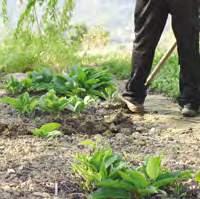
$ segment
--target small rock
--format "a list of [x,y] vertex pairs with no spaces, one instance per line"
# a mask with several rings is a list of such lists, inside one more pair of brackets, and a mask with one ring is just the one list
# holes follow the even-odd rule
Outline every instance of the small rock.
[[132,132],[131,138],[136,139],[139,137],[141,133],[137,131],[133,133]]
[[110,131],[114,132],[118,132],[118,127],[113,123],[112,123],[109,128],[110,130]]
[[17,172],[13,169],[8,169],[7,171],[7,175],[13,174]]
[[8,94],[6,90],[2,89],[0,89],[0,97],[2,97]]
[[50,198],[50,195],[48,193],[44,192],[34,192],[33,195],[37,197],[46,198]]
[[149,134],[156,134],[158,132],[156,128],[151,128],[149,132]]
[[132,134],[132,130],[129,128],[124,128],[120,129],[120,132],[125,135],[131,135]]
[[136,130],[136,131],[141,132],[145,131],[145,128],[140,126],[141,127],[137,127]]
[[99,140],[99,141],[103,140],[103,136],[101,134],[97,134],[94,136],[94,140]]
[[113,132],[109,130],[107,130],[102,134],[105,136],[109,137],[113,135]]
[[85,194],[81,193],[75,193],[67,195],[67,198],[70,199],[86,199],[87,198]]
[[112,114],[114,115],[108,115],[104,116],[104,119],[105,123],[109,124],[113,123],[116,119],[117,118],[117,114]]

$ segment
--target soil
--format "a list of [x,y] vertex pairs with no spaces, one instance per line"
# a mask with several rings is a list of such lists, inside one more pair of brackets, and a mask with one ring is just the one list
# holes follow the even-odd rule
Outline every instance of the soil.
[[[73,174],[71,167],[74,155],[79,152],[85,152],[79,143],[84,140],[89,138],[94,139],[98,137],[104,142],[109,142],[115,152],[121,153],[127,161],[135,165],[139,165],[146,155],[161,154],[164,158],[164,164],[172,169],[191,169],[198,170],[200,166],[200,117],[192,118],[184,118],[180,115],[178,106],[168,99],[160,95],[149,95],[146,102],[146,113],[142,116],[132,114],[118,102],[105,102],[90,108],[81,114],[77,115],[66,112],[59,115],[51,115],[36,113],[36,117],[29,117],[21,116],[8,106],[0,104],[0,199],[16,199],[55,198],[71,198],[78,199],[87,198],[87,194],[81,188],[81,184]],[[39,127],[46,122],[58,122],[62,124],[62,129],[64,136],[54,139],[45,139],[33,137],[31,132],[34,128]],[[196,185],[192,182],[188,182],[186,194],[185,198],[194,198],[195,199],[200,198],[200,191]],[[158,196],[154,198],[184,198],[177,196]]]

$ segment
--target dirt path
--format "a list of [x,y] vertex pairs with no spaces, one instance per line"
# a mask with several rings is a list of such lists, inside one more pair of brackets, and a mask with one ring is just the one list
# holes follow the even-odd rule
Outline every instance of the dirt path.
[[[54,116],[44,115],[39,114],[34,118],[19,117],[15,111],[4,105],[0,105],[0,199],[9,199],[22,198],[26,199],[43,198],[54,198],[55,194],[55,189],[58,184],[58,194],[57,198],[76,198],[84,198],[80,185],[73,176],[71,170],[71,164],[74,154],[83,150],[79,145],[80,141],[89,138],[99,137],[104,141],[109,142],[115,151],[123,154],[126,159],[135,164],[139,164],[147,154],[162,154],[166,164],[172,169],[185,168],[200,169],[200,116],[194,119],[188,118],[183,118],[179,113],[178,106],[163,96],[157,95],[150,95],[146,101],[147,113],[143,116],[133,115],[123,108],[120,103],[105,103],[95,107],[91,108],[79,116],[72,115],[68,113],[64,113],[58,118]],[[37,127],[46,122],[51,122],[56,121],[62,123],[62,129],[65,134],[62,138],[51,140],[36,138],[31,135],[31,129]],[[194,196],[186,197],[189,198],[200,198],[200,193],[195,192]]]

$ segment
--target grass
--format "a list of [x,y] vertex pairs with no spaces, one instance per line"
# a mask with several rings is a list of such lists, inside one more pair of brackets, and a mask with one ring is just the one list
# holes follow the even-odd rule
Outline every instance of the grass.
[[53,66],[57,70],[61,70],[66,67],[75,65],[78,62],[75,53],[77,51],[78,45],[70,41],[68,41],[57,32],[55,34],[51,33],[54,31],[53,28],[50,34],[42,35],[37,35],[30,32],[22,32],[17,38],[14,34],[8,37],[0,44],[0,70],[7,73],[18,72],[26,72],[35,69],[39,67],[47,66],[49,67]]
[[178,58],[176,54],[173,54],[173,55],[168,61],[165,66],[161,69],[160,73],[157,75],[155,79],[152,83],[151,88],[156,91],[162,93],[163,93],[170,97],[174,98],[178,97],[179,91],[179,73]]
[[121,51],[117,51],[113,52],[107,52],[103,54],[100,54],[98,51],[96,54],[84,56],[82,60],[82,65],[88,65],[102,67],[102,68],[107,70],[112,74],[118,79],[128,79],[130,75],[131,65],[131,59],[129,54]]

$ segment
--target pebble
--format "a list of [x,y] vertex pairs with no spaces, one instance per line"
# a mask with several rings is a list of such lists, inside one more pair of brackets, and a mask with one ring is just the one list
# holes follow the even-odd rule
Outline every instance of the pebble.
[[48,193],[44,192],[34,192],[33,195],[37,197],[46,198],[50,198],[50,195]]

